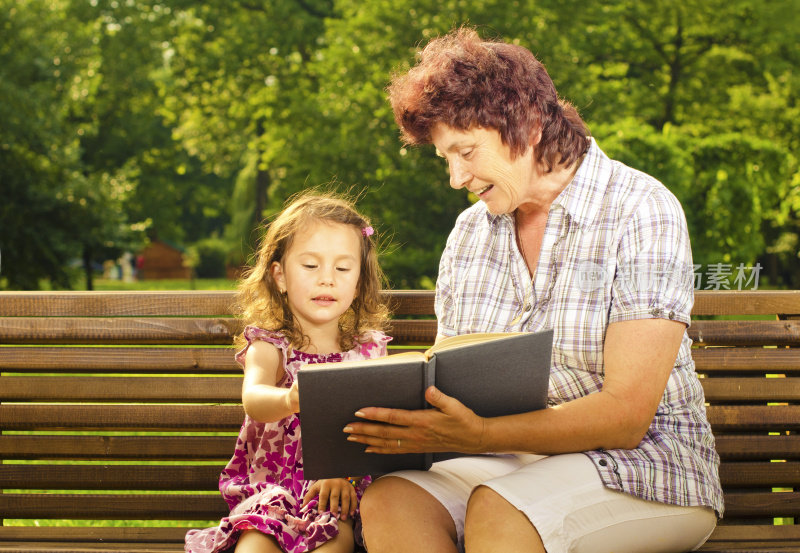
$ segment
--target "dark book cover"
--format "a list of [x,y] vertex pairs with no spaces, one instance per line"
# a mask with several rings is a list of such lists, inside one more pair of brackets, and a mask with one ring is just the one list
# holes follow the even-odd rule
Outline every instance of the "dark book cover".
[[414,410],[427,408],[423,391],[433,383],[444,393],[456,398],[480,416],[489,417],[507,415],[542,409],[546,406],[553,332],[549,330],[535,333],[464,335],[443,340],[425,353],[398,354],[373,360],[307,365],[298,372],[300,399],[300,416],[305,479],[378,475],[402,469],[428,469],[433,461],[459,456],[457,452],[385,455],[364,453],[364,444],[346,441],[347,435],[342,430],[348,423],[358,420],[353,414],[361,408],[373,406]]

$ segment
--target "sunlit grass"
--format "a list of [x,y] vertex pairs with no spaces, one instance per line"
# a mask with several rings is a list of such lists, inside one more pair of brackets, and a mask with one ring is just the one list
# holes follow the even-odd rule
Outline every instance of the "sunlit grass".
[[[109,291],[186,290],[234,290],[238,281],[226,279],[170,279],[148,280],[125,282],[120,280],[98,279],[93,282],[94,290],[101,291]],[[82,288],[85,289],[85,282]]]

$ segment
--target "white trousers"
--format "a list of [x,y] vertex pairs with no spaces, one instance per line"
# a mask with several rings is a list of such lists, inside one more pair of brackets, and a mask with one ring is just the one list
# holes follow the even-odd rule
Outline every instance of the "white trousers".
[[448,511],[452,517],[458,534],[459,548],[463,551],[464,520],[469,497],[475,486],[484,485],[494,490],[526,515],[538,532],[548,553],[676,553],[696,550],[706,541],[716,526],[716,516],[712,508],[704,507],[684,507],[649,501],[606,488],[589,458],[581,453],[545,457],[532,455],[465,457],[436,463],[429,471],[400,471],[390,475],[412,481],[433,495]]

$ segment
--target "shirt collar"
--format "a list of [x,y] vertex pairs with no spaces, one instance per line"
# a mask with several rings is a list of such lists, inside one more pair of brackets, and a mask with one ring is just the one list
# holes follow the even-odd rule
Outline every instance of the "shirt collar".
[[[557,197],[553,202],[553,206],[559,206],[569,213],[571,219],[581,227],[587,227],[592,225],[602,205],[608,183],[612,174],[612,162],[597,145],[593,137],[590,137],[590,145],[573,179]],[[485,209],[486,217],[491,225],[502,223],[514,225],[513,214],[506,214],[494,215]]]
[[590,138],[590,145],[572,180],[553,202],[554,206],[559,205],[570,215],[571,219],[581,227],[588,227],[593,224],[603,204],[607,189],[613,173],[613,163],[597,145],[594,138]]

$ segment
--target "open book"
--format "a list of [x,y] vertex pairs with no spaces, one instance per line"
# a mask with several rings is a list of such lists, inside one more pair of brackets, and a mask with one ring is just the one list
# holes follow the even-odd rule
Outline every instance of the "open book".
[[423,396],[425,389],[433,384],[444,393],[456,398],[480,416],[491,417],[532,411],[546,407],[553,334],[552,329],[534,333],[489,333],[469,334],[445,338],[425,352],[407,352],[369,360],[305,365],[298,373],[304,473],[306,479],[377,475],[401,469],[427,469],[436,461],[459,456],[457,452],[398,454],[380,454],[364,453],[365,445],[347,441],[347,435],[342,430],[348,423],[360,420],[353,414],[363,407],[384,407],[413,410],[429,408]]

